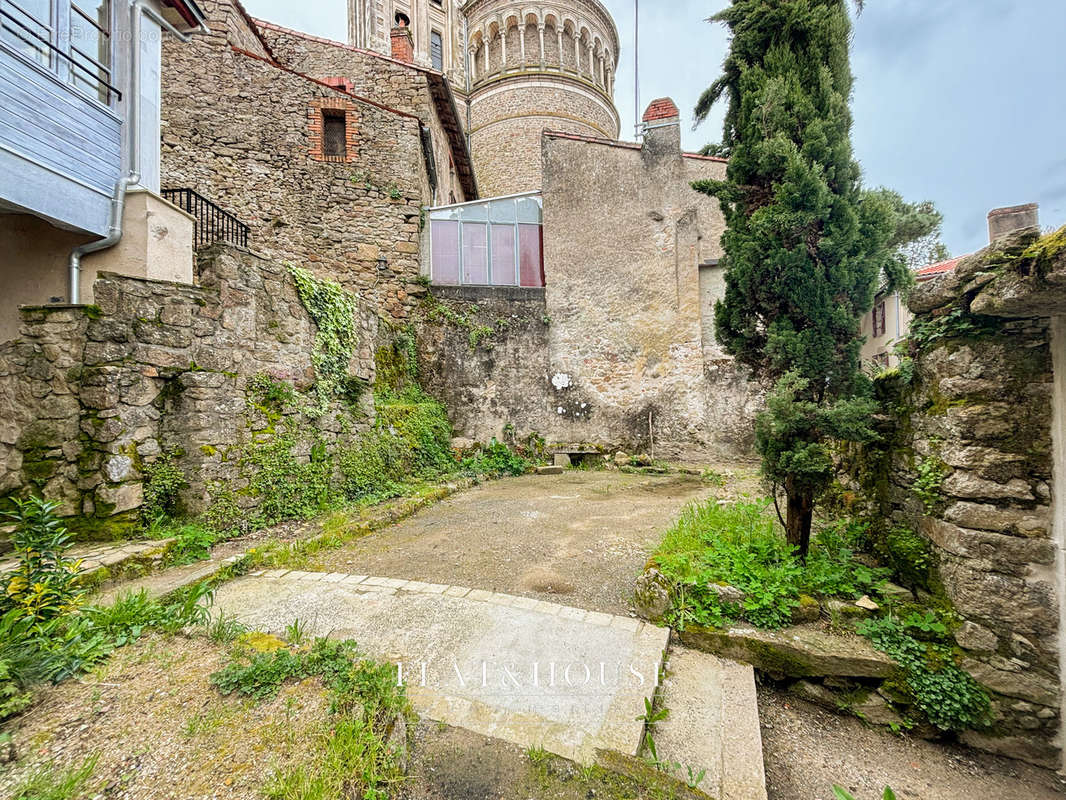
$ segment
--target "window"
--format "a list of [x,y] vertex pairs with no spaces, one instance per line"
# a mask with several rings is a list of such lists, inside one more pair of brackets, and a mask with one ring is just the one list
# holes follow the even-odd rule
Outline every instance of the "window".
[[58,75],[63,80],[106,104],[119,97],[119,92],[113,88],[111,27],[112,9],[110,0],[0,0],[0,41]]
[[544,286],[542,231],[542,201],[539,193],[430,209],[431,261],[431,279],[436,285],[461,285],[539,288]]
[[431,32],[430,43],[431,62],[432,68],[439,71],[443,71],[444,67],[443,42],[442,34],[435,30]]
[[873,337],[878,338],[885,335],[887,328],[886,305],[884,300],[880,300],[875,303],[873,311]]
[[347,148],[347,132],[346,115],[343,110],[323,110],[322,130],[323,140],[323,148],[322,152],[325,159],[330,160],[346,160],[348,155]]

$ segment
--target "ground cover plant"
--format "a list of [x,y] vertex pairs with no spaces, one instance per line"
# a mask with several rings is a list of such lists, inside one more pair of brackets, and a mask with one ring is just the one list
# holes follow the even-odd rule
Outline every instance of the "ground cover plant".
[[67,557],[71,538],[56,513],[58,506],[37,497],[15,502],[15,510],[5,516],[14,524],[13,541],[18,567],[6,577],[0,602],[0,720],[25,709],[32,703],[34,687],[45,682],[57,683],[88,670],[105,659],[115,649],[130,643],[149,631],[173,632],[208,622],[209,591],[198,585],[166,601],[151,600],[144,594],[123,597],[110,608],[86,607],[86,589],[74,580],[78,564]]
[[[687,507],[651,559],[671,584],[674,603],[666,621],[682,629],[689,624],[720,626],[742,619],[762,628],[779,628],[791,623],[794,608],[800,605],[803,594],[817,598],[839,597],[854,600],[866,594],[877,594],[878,585],[889,577],[889,570],[871,567],[854,559],[866,530],[861,524],[840,522],[825,526],[818,534],[805,563],[797,547],[789,544],[771,511],[772,501],[758,500],[721,505],[714,499]],[[722,591],[723,587],[732,587],[736,592]]]
[[[287,644],[274,637],[251,633],[238,637],[229,663],[210,678],[223,695],[235,692],[261,701],[274,697],[284,682],[316,677],[321,679],[330,695],[329,716],[313,734],[316,741],[314,760],[272,772],[262,791],[267,800],[330,800],[345,797],[379,800],[393,796],[404,779],[403,759],[406,742],[402,736],[393,736],[395,730],[405,731],[410,709],[403,686],[398,686],[394,667],[363,658],[354,642],[320,639],[304,645],[302,633]],[[300,632],[299,624],[290,625],[289,635]]]

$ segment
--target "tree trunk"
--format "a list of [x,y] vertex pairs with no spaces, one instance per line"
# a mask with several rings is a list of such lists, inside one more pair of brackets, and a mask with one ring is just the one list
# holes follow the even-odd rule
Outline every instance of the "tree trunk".
[[814,497],[812,492],[808,491],[786,489],[787,497],[786,536],[788,543],[798,549],[801,558],[805,561],[809,549],[814,507]]

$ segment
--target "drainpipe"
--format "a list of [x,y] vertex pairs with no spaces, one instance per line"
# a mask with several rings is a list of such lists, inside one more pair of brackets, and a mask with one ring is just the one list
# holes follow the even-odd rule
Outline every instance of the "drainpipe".
[[[128,173],[117,182],[112,198],[109,233],[105,238],[77,247],[71,252],[69,262],[69,301],[71,305],[78,305],[80,300],[80,284],[81,260],[83,256],[113,247],[121,241],[123,234],[123,221],[127,190],[140,182],[140,124],[141,108],[140,85],[141,61],[141,16],[145,14],[184,44],[190,41],[190,36],[180,32],[149,5],[150,0],[133,0],[130,5],[131,24],[129,109],[126,122],[127,150],[129,157]],[[196,32],[211,33],[206,24],[202,22]]]

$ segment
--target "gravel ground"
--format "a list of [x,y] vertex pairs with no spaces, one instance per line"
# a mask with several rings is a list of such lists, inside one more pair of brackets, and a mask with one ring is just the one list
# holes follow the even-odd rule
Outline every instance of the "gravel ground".
[[199,638],[153,636],[117,652],[101,669],[42,692],[35,706],[4,729],[12,734],[20,761],[14,766],[0,767],[0,797],[10,797],[14,788],[40,765],[50,761],[65,767],[78,765],[95,754],[99,760],[85,791],[77,797],[123,800],[205,799],[250,800],[261,798],[260,786],[274,768],[307,760],[314,740],[308,735],[325,716],[328,701],[320,682],[312,681],[286,686],[275,700],[261,704],[234,696],[223,698],[209,685],[209,676],[226,662],[226,649]]
[[559,476],[526,476],[487,483],[443,501],[405,521],[364,538],[340,550],[320,555],[314,566],[319,569],[464,586],[511,593],[614,614],[628,613],[633,583],[663,533],[686,503],[713,495],[716,491],[697,477],[686,475],[657,477],[602,471],[571,471]]
[[832,785],[836,783],[853,793],[858,800],[880,800],[885,786],[891,786],[901,800],[1048,800],[1066,795],[1066,785],[1059,775],[1033,766],[952,745],[934,743],[871,728],[856,718],[835,715],[765,685],[759,688],[759,703],[769,800],[832,800]]

